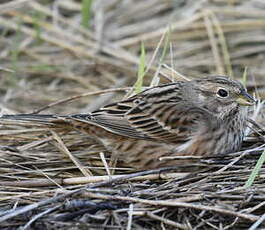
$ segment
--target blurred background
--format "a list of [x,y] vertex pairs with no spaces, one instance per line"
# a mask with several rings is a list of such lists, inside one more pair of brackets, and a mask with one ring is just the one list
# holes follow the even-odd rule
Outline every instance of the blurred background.
[[[136,86],[136,92],[142,88],[172,81],[190,79],[210,75],[222,74],[241,81],[247,86],[250,93],[265,99],[265,0],[67,0],[12,0],[14,1],[0,1],[0,104],[2,113],[30,113],[48,105],[43,113],[71,114],[88,112],[128,95],[128,87]],[[78,224],[83,224],[83,229],[247,229],[256,221],[264,221],[264,183],[265,167],[261,169],[259,176],[255,181],[254,187],[242,190],[262,151],[264,156],[264,137],[249,135],[244,142],[242,152],[214,157],[194,163],[195,168],[202,166],[203,172],[197,173],[192,164],[176,168],[195,173],[190,176],[176,173],[161,174],[157,177],[144,177],[138,181],[127,181],[108,184],[104,187],[88,187],[98,181],[105,181],[114,176],[135,172],[130,166],[118,161],[117,165],[112,165],[111,153],[89,136],[78,131],[52,130],[49,127],[27,123],[21,124],[14,119],[13,123],[0,126],[0,229],[18,229],[19,225],[26,229],[34,222],[34,229],[80,229]],[[90,188],[90,193],[84,193],[63,199],[59,202],[43,203],[43,201],[79,188]],[[17,215],[16,210],[31,204],[35,205],[32,211]],[[172,199],[183,202],[188,205],[172,207]],[[264,125],[264,117],[255,119]],[[140,198],[145,200],[130,200],[126,198]],[[97,193],[103,194],[103,199],[97,197]],[[165,204],[157,204],[160,200],[168,202]],[[74,206],[76,199],[82,199]],[[259,104],[258,112],[264,104]],[[253,134],[247,129],[246,134]],[[15,218],[9,218],[15,213]]]
[[[167,0],[87,0],[79,1],[75,0],[53,1],[13,0],[15,1],[1,1],[0,10],[0,69],[0,99],[3,112],[28,113],[52,102],[73,96],[105,89],[133,86],[137,79],[137,74],[139,67],[141,51],[141,44],[145,54],[145,71],[144,86],[154,85],[160,82],[165,83],[176,79],[180,80],[182,75],[191,78],[212,74],[225,74],[231,77],[246,81],[250,90],[258,89],[258,93],[263,97],[265,66],[265,2],[261,0]],[[52,107],[46,112],[55,112],[61,114],[83,112],[88,112],[123,96],[123,92],[107,94],[103,97],[95,96],[83,97],[71,102]]]

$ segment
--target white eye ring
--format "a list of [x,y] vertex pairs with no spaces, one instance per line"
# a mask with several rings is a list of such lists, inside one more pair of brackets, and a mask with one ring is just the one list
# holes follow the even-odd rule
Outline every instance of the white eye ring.
[[227,90],[223,88],[219,88],[216,94],[217,94],[218,97],[222,98],[226,98],[230,95],[229,94]]

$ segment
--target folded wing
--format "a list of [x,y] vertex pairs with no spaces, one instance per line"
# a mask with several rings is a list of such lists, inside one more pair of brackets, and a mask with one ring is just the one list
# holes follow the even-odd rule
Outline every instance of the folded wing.
[[189,140],[199,129],[203,122],[210,119],[211,115],[209,112],[203,109],[196,108],[193,104],[189,105],[186,101],[183,101],[179,91],[179,84],[168,84],[170,85],[160,86],[155,89],[145,91],[141,94],[136,95],[126,100],[108,105],[90,114],[78,115],[71,116],[72,119],[78,120],[96,125],[116,134],[138,139],[155,140],[168,143],[180,143]]

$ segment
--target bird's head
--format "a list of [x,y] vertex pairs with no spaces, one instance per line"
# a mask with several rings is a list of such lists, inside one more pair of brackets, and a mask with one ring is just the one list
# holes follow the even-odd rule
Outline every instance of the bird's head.
[[250,106],[255,104],[255,100],[252,96],[248,94],[246,89],[239,81],[232,80],[227,77],[221,76],[216,76],[212,77],[209,77],[197,79],[192,81],[192,86],[194,90],[194,94],[195,100],[199,107],[203,107],[205,108],[217,116],[223,119],[228,117],[232,114],[239,112],[244,111],[246,106]]

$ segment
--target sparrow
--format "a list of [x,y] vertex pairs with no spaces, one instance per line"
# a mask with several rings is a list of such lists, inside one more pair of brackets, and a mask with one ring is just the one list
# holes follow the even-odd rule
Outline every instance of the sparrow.
[[248,106],[252,106],[255,102],[254,98],[248,94],[246,89],[239,81],[233,80],[225,76],[209,76],[187,81],[179,81],[149,88],[140,93],[123,100],[105,106],[93,112],[85,114],[61,115],[28,114],[8,115],[1,115],[0,120],[13,120],[35,122],[53,127],[70,128],[79,130],[99,139],[114,157],[124,162],[129,166],[141,170],[175,165],[180,162],[174,159],[165,161],[159,159],[168,156],[209,156],[219,154],[225,154],[237,151],[240,149],[244,136],[244,131],[246,127],[248,114]]

